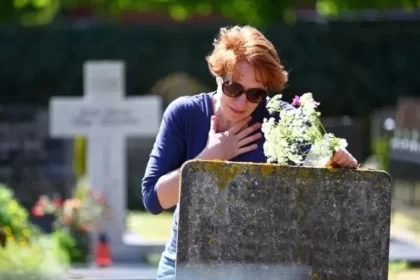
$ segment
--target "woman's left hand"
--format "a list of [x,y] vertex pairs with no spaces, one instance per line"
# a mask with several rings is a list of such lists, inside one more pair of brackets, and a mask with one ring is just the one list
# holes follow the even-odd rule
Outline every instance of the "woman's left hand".
[[337,150],[327,164],[327,166],[342,168],[355,168],[359,165],[358,164],[357,160],[345,149],[339,149],[338,152]]

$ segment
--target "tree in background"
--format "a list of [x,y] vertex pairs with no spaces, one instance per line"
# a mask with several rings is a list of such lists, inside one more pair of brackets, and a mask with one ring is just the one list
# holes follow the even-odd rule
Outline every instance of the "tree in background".
[[194,15],[202,15],[217,14],[240,23],[251,23],[255,25],[264,25],[281,20],[292,22],[295,18],[295,10],[303,8],[316,10],[321,16],[332,16],[364,10],[386,11],[392,9],[404,9],[408,11],[412,11],[420,8],[420,0],[378,0],[374,1],[358,0],[233,0],[229,1],[223,0],[103,0],[99,1],[95,0],[9,0],[0,2],[0,21],[10,23],[17,23],[27,26],[43,25],[52,22],[61,12],[80,7],[89,7],[96,16],[112,19],[118,19],[118,16],[125,12],[159,12],[170,16],[177,21],[183,21]]

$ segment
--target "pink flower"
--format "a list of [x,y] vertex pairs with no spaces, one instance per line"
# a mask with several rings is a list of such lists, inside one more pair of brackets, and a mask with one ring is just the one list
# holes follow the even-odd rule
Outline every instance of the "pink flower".
[[38,205],[39,206],[36,206],[31,209],[32,215],[36,217],[41,217],[45,215],[43,214],[45,214],[43,209],[42,206]]
[[295,106],[299,106],[300,104],[300,97],[296,95],[293,100],[292,105]]

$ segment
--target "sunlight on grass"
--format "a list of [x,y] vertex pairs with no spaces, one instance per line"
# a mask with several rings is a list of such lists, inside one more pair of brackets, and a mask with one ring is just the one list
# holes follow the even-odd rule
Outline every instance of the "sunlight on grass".
[[389,274],[389,280],[411,280],[420,279],[420,269],[409,269],[409,270],[397,272],[394,272],[390,271]]
[[149,213],[143,212],[132,212],[128,214],[127,221],[127,226],[130,232],[136,233],[138,234],[147,241],[168,241],[170,237],[172,224],[172,213],[168,212],[165,212],[158,215],[153,215]]

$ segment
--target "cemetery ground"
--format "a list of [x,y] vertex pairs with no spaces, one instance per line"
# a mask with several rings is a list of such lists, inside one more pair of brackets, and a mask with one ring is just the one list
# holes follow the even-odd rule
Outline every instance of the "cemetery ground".
[[[168,212],[165,212],[160,215],[155,216],[144,212],[131,212],[128,216],[128,228],[133,231],[139,234],[146,239],[152,241],[157,241],[168,240],[170,236],[170,231],[172,224],[172,214]],[[406,262],[391,262],[389,265],[389,280],[405,280],[420,279],[420,266],[418,265],[410,264]],[[405,215],[399,212],[394,212],[393,223],[393,230],[398,230],[398,225],[411,225],[416,226],[416,232],[420,237],[420,223],[416,223]],[[158,255],[148,257],[149,264],[157,266],[160,256]]]

